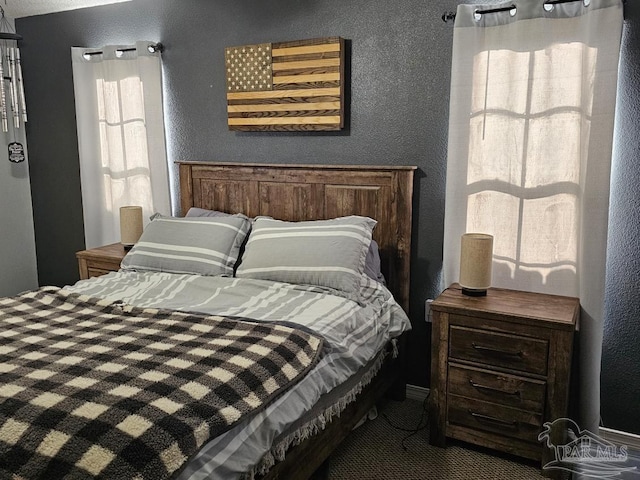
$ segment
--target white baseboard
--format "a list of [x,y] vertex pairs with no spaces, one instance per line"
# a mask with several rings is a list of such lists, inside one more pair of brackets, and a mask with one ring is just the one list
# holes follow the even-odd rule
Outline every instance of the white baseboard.
[[599,435],[603,438],[619,446],[624,445],[632,449],[640,451],[640,435],[616,430],[604,427],[599,427]]
[[406,397],[413,400],[424,401],[428,397],[429,393],[429,389],[427,388],[414,385],[406,384]]

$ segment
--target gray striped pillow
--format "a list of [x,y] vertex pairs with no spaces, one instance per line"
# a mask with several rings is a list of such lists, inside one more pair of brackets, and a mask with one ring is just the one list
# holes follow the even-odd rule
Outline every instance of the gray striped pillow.
[[185,273],[212,276],[233,276],[233,269],[238,258],[241,246],[251,226],[249,219],[243,216],[235,216],[208,218],[187,218],[165,217],[157,214],[145,229],[139,240],[124,258],[121,264],[122,269],[157,271],[176,273]]
[[241,263],[236,272],[237,277],[260,279],[299,284],[314,285],[330,288],[348,299],[359,301],[360,280],[364,270],[365,260],[372,237],[372,231],[377,222],[369,217],[350,216],[327,220],[292,222],[286,222],[262,217],[255,220]]

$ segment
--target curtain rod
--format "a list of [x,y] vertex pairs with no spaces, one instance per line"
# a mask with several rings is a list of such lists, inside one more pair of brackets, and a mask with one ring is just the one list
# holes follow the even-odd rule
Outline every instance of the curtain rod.
[[[147,48],[150,53],[154,53],[158,52],[162,53],[164,50],[164,45],[159,42],[155,44],[148,44]],[[130,47],[128,48],[121,48],[116,50],[116,52],[121,52],[136,51],[136,47]],[[90,56],[103,54],[103,51],[94,51],[90,52],[86,52],[82,55]]]
[[[509,11],[517,7],[512,4],[511,5],[504,7],[482,10],[476,10],[475,13],[480,15],[485,14],[497,13],[507,11]],[[578,1],[585,1],[583,0],[547,0],[543,2],[543,5],[552,5],[559,4],[570,3]],[[452,11],[443,12],[442,19],[444,22],[455,21],[456,13]],[[627,0],[622,0],[622,4],[626,4]]]

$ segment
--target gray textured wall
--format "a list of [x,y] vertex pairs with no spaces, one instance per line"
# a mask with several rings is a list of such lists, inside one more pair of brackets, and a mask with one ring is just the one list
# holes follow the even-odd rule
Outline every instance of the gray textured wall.
[[[28,161],[16,164],[8,161],[9,152],[6,146],[11,142],[16,141],[22,143],[26,150],[26,136],[24,127],[4,133],[0,131],[0,190],[0,203],[4,208],[0,209],[0,296],[10,296],[22,291],[37,287],[36,255]],[[9,20],[11,26],[13,21]]]
[[620,65],[613,167],[611,183],[610,228],[608,255],[606,315],[604,329],[601,388],[601,413],[604,426],[640,435],[640,321],[640,103],[640,1],[628,0],[626,6],[626,19],[623,33],[622,54]]
[[[415,186],[412,264],[411,316],[414,327],[410,340],[409,383],[429,386],[429,326],[424,323],[423,302],[438,293],[441,262],[452,27],[439,18],[445,10],[454,10],[457,2],[441,0],[363,1],[322,0],[311,2],[303,0],[137,0],[127,3],[17,20],[18,31],[24,36],[23,61],[31,119],[28,130],[40,283],[63,284],[77,280],[74,252],[84,247],[70,52],[71,45],[95,47],[115,43],[126,44],[143,39],[163,42],[167,48],[163,56],[168,153],[170,161],[185,160],[413,165],[419,166]],[[339,35],[351,41],[351,101],[349,130],[341,134],[230,133],[226,128],[223,53],[224,46],[295,39]],[[640,177],[633,163],[639,135],[631,135],[633,144],[619,151],[615,161],[626,170],[617,175],[632,183]],[[624,334],[640,312],[640,300],[627,293],[618,329]],[[613,242],[621,258],[638,251],[637,237],[628,242]],[[604,403],[626,416],[637,403]],[[640,347],[629,344],[622,356],[640,361]],[[625,382],[630,397],[638,397],[640,382]],[[625,61],[638,63],[640,50],[627,52]],[[629,19],[627,28],[640,24],[637,8]],[[639,130],[631,114],[625,120],[628,131]],[[624,89],[638,89],[640,81],[636,76]],[[621,208],[628,209],[630,201],[620,201]],[[629,421],[617,426],[629,430]],[[631,429],[640,434],[640,424]],[[619,218],[630,218],[623,211]]]
[[14,134],[12,132],[0,133],[0,204],[4,208],[0,208],[0,296],[11,296],[25,290],[36,288],[38,284],[36,265],[36,254],[28,162],[14,163],[9,162],[6,145],[14,140],[26,145],[23,128]]

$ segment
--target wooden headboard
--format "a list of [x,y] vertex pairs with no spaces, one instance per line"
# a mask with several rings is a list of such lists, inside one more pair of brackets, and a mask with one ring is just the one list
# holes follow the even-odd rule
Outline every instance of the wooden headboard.
[[263,164],[198,162],[179,162],[180,175],[181,207],[183,216],[192,206],[232,213],[242,213],[250,217],[261,215],[289,221],[325,219],[351,215],[361,215],[373,218],[379,222],[374,231],[374,239],[378,242],[383,263],[383,270],[389,286],[399,304],[408,312],[409,305],[410,257],[412,218],[413,166],[370,166]]

